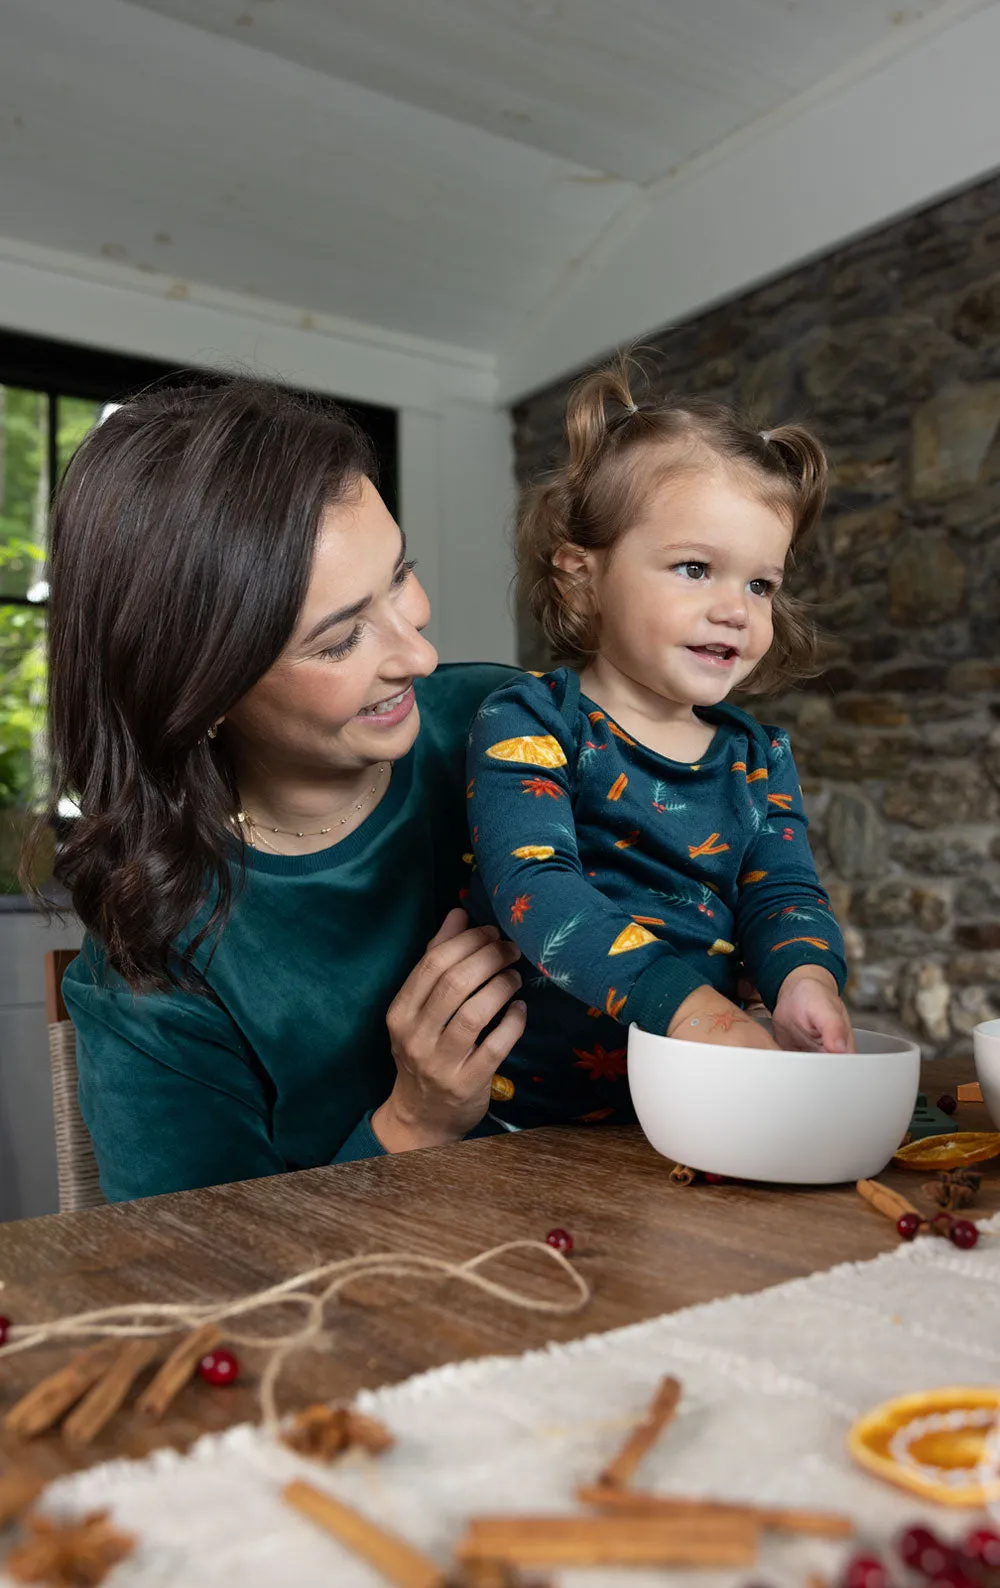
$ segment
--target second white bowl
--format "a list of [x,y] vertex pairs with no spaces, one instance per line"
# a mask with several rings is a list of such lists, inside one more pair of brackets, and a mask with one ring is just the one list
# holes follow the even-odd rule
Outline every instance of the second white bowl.
[[977,1025],[973,1033],[974,1052],[977,1074],[987,1109],[996,1127],[1000,1131],[1000,1018]]
[[920,1050],[914,1042],[856,1029],[857,1054],[776,1051],[700,1044],[653,1035],[632,1026],[629,1032],[627,1075],[639,1123],[653,1147],[664,1156],[699,1170],[735,1178],[802,1184],[834,1183],[870,1177],[884,1168],[907,1131],[919,1088]]

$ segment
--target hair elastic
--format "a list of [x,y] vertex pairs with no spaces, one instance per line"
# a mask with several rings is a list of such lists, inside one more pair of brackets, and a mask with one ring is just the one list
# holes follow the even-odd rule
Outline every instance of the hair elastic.
[[771,431],[767,430],[763,430],[759,432],[760,439],[766,444],[770,443],[771,435]]

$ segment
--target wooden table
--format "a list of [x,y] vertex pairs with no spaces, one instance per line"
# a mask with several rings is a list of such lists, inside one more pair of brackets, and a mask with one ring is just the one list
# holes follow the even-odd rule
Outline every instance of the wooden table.
[[[542,1239],[554,1225],[568,1228],[576,1241],[574,1260],[595,1289],[591,1305],[576,1316],[555,1318],[514,1309],[451,1281],[359,1281],[335,1312],[333,1351],[297,1357],[283,1381],[283,1404],[293,1407],[392,1382],[443,1363],[489,1353],[510,1353],[615,1327],[734,1293],[748,1293],[846,1261],[870,1258],[898,1244],[892,1225],[863,1205],[853,1188],[674,1187],[666,1166],[635,1129],[542,1130],[170,1196],[93,1211],[0,1225],[0,1309],[18,1323],[131,1300],[217,1300],[241,1295],[353,1252],[409,1249],[460,1260],[509,1238]],[[143,1453],[158,1444],[185,1445],[202,1432],[256,1417],[252,1354],[246,1354],[247,1383],[223,1389],[191,1384],[163,1424],[152,1429],[132,1413],[121,1413],[92,1447],[89,1460]],[[27,1352],[0,1364],[0,1413],[41,1376],[66,1360],[66,1347]],[[0,1455],[32,1464],[47,1477],[79,1463],[53,1435],[23,1447],[4,1435]],[[551,1295],[553,1271],[533,1255],[518,1264],[512,1276]],[[1000,1210],[1000,1167],[986,1164],[978,1213]],[[881,1177],[918,1199],[923,1177],[900,1169]],[[981,1105],[962,1105],[956,1128],[990,1129]],[[946,1083],[936,1069],[931,1096]]]

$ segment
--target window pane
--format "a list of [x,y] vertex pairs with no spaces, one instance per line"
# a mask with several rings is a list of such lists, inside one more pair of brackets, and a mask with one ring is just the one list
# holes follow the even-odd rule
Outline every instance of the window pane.
[[50,484],[48,462],[48,397],[43,393],[0,386],[0,595],[34,596],[43,580]]
[[44,700],[46,681],[45,636],[45,610],[28,606],[0,604],[0,893],[20,892],[17,880],[18,851],[21,837],[30,818],[27,809],[45,791]]
[[74,451],[100,417],[104,405],[101,401],[72,397],[59,396],[56,400],[57,406],[57,460],[60,476]]

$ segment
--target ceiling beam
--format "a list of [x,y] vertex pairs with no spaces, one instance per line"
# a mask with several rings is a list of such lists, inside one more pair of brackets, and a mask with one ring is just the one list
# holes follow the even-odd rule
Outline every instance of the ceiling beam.
[[619,346],[686,318],[1000,169],[1000,93],[996,87],[1000,52],[1000,3],[995,0],[943,30],[917,39],[903,55],[872,65],[858,80],[825,84],[633,200],[498,352],[499,398],[511,403]]

